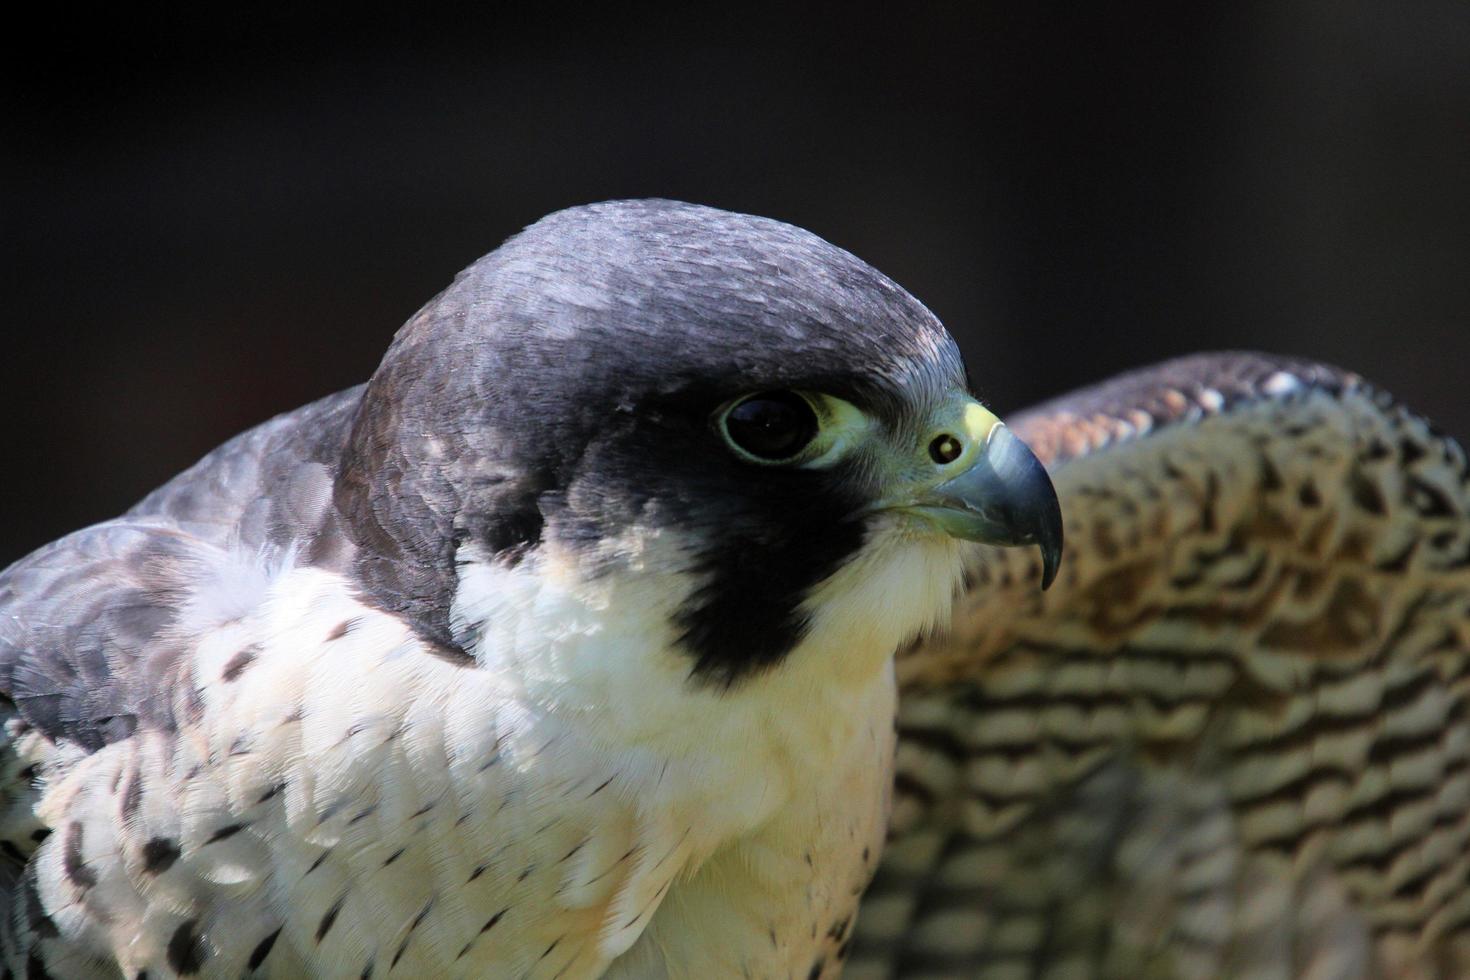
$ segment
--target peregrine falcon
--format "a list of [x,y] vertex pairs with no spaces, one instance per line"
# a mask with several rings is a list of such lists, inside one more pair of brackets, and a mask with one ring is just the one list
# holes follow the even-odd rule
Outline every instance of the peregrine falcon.
[[832,973],[884,841],[892,777],[895,649],[946,616],[963,576],[962,540],[1036,546],[1030,590],[1057,573],[1062,531],[1058,502],[1043,466],[970,392],[956,345],[928,309],[874,269],[809,233],[774,221],[656,200],[579,207],[547,217],[474,264],[403,326],[370,381],[244,432],[123,514],[40,549],[0,575],[0,688],[4,718],[0,815],[6,977],[806,977]]
[[1144,369],[1013,417],[1005,427],[973,399],[951,340],[921,304],[853,256],[781,223],[666,202],[620,202],[553,214],[472,267],[404,327],[372,381],[246,432],[115,520],[53,543],[0,575],[0,687],[7,716],[0,788],[0,947],[8,976],[836,977],[1173,978],[1464,978],[1470,966],[1470,468],[1455,442],[1353,373],[1257,353],[1200,355]]

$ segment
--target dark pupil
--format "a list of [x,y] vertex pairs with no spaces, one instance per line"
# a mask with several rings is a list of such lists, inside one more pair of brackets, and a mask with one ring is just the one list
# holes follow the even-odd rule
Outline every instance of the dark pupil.
[[815,416],[810,407],[801,397],[788,392],[775,392],[752,397],[733,408],[726,416],[726,428],[731,439],[744,450],[758,457],[775,460],[784,459],[795,454],[813,438],[817,427]]

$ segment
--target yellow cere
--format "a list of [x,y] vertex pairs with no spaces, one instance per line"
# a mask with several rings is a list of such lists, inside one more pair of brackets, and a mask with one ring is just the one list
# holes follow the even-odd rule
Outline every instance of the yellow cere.
[[998,417],[977,402],[971,401],[964,406],[963,423],[965,431],[971,442],[980,447],[985,445],[993,428],[997,425],[1002,424]]

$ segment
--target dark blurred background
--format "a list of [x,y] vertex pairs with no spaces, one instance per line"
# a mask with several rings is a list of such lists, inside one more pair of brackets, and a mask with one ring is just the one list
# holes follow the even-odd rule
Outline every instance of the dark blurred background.
[[1229,4],[962,4],[862,18],[856,5],[799,15],[608,13],[586,22],[559,6],[540,13],[488,10],[477,18],[280,15],[276,21],[91,20],[12,33],[0,193],[5,265],[0,566],[67,530],[114,514],[235,431],[368,376],[396,327],[463,266],[545,212],[594,199],[659,195],[764,214],[801,224],[873,262],[929,304],[961,340],[982,395],[1003,412],[1130,367],[1198,348],[1261,348],[1333,361],[1364,372],[1464,438],[1470,431],[1470,3],[1296,0]]

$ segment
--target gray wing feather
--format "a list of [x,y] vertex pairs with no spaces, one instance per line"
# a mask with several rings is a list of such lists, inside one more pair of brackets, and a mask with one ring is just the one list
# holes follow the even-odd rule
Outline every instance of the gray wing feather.
[[211,558],[203,552],[203,543],[162,522],[116,521],[78,532],[41,549],[0,574],[0,688],[13,703],[21,719],[51,739],[70,741],[89,751],[131,734],[140,724],[172,729],[172,707],[158,697],[159,682],[174,672],[179,650],[165,638],[178,613],[175,601],[190,569]]
[[[361,388],[356,387],[274,419],[231,440],[145,498],[121,518],[79,531],[40,549],[0,573],[0,795],[0,848],[13,860],[23,860],[31,845],[36,780],[59,775],[47,769],[78,752],[91,753],[142,730],[173,732],[198,704],[188,655],[202,621],[228,619],[230,606],[250,603],[271,557],[290,553],[296,560],[327,563],[350,554],[331,506],[332,481]],[[202,596],[214,606],[203,613],[197,606]]]
[[365,387],[360,385],[274,418],[224,443],[193,466],[154,491],[127,512],[129,517],[150,516],[164,517],[205,540],[247,548],[290,545],[303,550],[316,546],[318,535],[332,531],[331,493],[349,428]]

